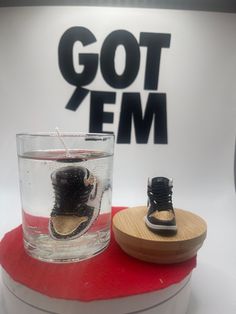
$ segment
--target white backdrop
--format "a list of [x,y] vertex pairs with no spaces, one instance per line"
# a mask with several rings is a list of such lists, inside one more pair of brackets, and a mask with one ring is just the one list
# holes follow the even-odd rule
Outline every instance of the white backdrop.
[[[15,140],[15,134],[21,132],[53,131],[57,125],[62,131],[88,131],[89,117],[89,97],[86,98],[76,112],[66,110],[65,106],[75,88],[64,80],[58,68],[58,43],[63,33],[72,26],[84,26],[91,30],[98,40],[85,51],[99,52],[105,37],[114,30],[124,29],[132,33],[138,40],[140,32],[171,33],[170,48],[162,50],[158,92],[166,93],[167,97],[168,145],[153,144],[152,128],[148,144],[136,144],[135,137],[132,131],[132,144],[117,144],[115,148],[113,191],[113,205],[136,205],[146,203],[146,184],[148,176],[166,176],[174,178],[174,205],[202,215],[208,222],[208,239],[200,254],[205,271],[213,265],[219,273],[230,282],[225,302],[230,303],[227,314],[235,313],[236,305],[232,297],[233,282],[236,278],[236,255],[227,243],[227,239],[235,240],[236,234],[234,226],[236,219],[234,179],[234,155],[236,110],[236,14],[147,9],[78,7],[30,7],[26,8],[0,8],[0,147],[1,151],[0,174],[0,208],[2,216],[0,224],[0,235],[20,222],[20,207]],[[114,112],[114,124],[104,124],[104,130],[117,132],[122,92],[141,92],[143,104],[149,92],[143,90],[144,65],[146,50],[141,48],[141,65],[139,73],[133,84],[124,90],[117,90],[116,105],[105,105],[106,111]],[[104,82],[99,69],[96,78],[88,87],[92,90],[115,91]],[[121,69],[124,61],[124,53],[120,49],[117,53],[117,67]],[[198,313],[198,306],[193,306],[191,314]],[[210,313],[210,302],[202,313]],[[215,299],[215,292],[209,298]]]

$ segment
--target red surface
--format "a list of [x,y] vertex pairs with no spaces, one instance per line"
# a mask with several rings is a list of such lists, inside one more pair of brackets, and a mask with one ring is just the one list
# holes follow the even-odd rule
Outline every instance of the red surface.
[[[23,247],[22,234],[22,227],[20,226],[5,235],[0,244],[0,262],[2,266],[14,280],[34,290],[51,297],[83,301],[87,301],[116,298],[145,293],[162,289],[179,282],[185,278],[192,270],[196,265],[196,257],[182,263],[167,265],[159,265],[140,261],[125,254],[119,247],[115,241],[113,235],[109,247],[101,254],[93,258],[78,263],[62,264],[52,264],[39,261],[27,255]],[[122,208],[113,208],[113,213],[120,209]]]

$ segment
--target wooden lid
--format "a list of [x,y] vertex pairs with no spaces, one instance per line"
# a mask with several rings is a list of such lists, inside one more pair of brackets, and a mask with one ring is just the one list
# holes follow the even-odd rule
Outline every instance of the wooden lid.
[[126,253],[138,259],[145,261],[157,263],[166,263],[166,264],[182,262],[196,255],[204,240],[206,238],[207,228],[206,222],[200,217],[190,212],[179,209],[175,209],[177,228],[177,234],[173,236],[164,236],[158,235],[149,230],[146,226],[144,219],[147,212],[147,207],[143,206],[128,208],[117,213],[113,219],[113,229],[116,241]]

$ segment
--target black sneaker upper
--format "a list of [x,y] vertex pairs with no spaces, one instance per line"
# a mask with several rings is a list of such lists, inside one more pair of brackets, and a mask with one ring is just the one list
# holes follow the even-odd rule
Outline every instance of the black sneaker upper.
[[163,177],[154,177],[148,185],[148,192],[147,190],[149,201],[149,209],[150,213],[151,213],[156,210],[160,211],[164,210],[168,210],[172,209],[173,211],[172,198],[172,181],[167,178]]
[[89,170],[83,167],[67,166],[69,167],[63,167],[53,172],[51,176],[53,186],[55,194],[55,202],[54,207],[52,211],[52,215],[60,215],[75,214],[83,217],[83,210],[84,206],[87,202],[92,189],[93,189],[93,185],[91,184],[86,185],[84,180],[89,178]]
[[175,215],[172,203],[172,181],[167,178],[163,177],[155,177],[148,182],[148,187],[147,191],[148,197],[148,210],[146,218],[146,223],[149,229],[157,233],[168,235],[172,235],[176,233],[177,228],[176,227],[176,222]]

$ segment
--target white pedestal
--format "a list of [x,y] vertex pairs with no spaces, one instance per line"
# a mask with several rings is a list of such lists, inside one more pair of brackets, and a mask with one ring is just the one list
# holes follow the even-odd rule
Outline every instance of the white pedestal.
[[186,314],[190,292],[190,284],[191,274],[179,283],[158,291],[121,298],[106,300],[88,302],[72,301],[47,297],[24,286],[16,282],[2,269],[2,302],[3,314],[41,314],[45,313],[56,314],[125,314],[137,314],[141,313],[146,314]]

